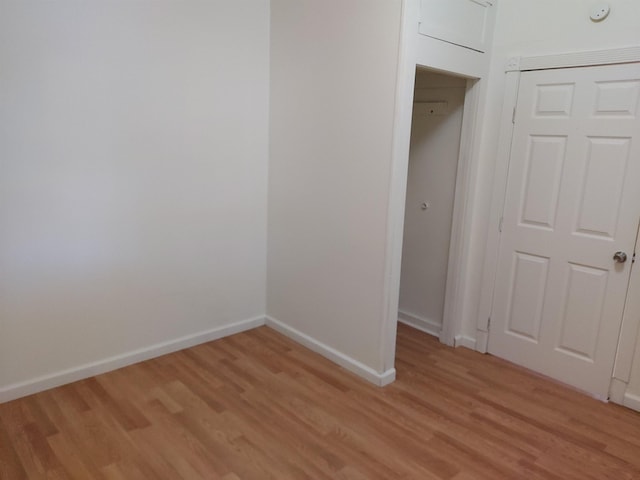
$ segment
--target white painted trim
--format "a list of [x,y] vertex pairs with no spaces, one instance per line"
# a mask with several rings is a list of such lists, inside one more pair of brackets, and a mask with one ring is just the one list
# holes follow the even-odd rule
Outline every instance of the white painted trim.
[[640,46],[631,46],[622,48],[592,51],[573,52],[569,52],[561,54],[551,55],[519,57],[519,65],[513,66],[521,71],[562,68],[592,66],[636,62],[640,62]]
[[461,130],[458,162],[456,176],[447,272],[442,329],[440,337],[441,342],[451,346],[455,344],[455,338],[462,329],[463,308],[462,293],[464,289],[464,284],[468,278],[466,267],[469,248],[468,241],[469,236],[466,232],[471,224],[471,219],[468,219],[471,182],[471,161],[473,153],[474,137],[479,101],[480,80],[468,80],[465,96],[463,111],[463,120]]
[[402,323],[423,332],[436,337],[440,337],[442,325],[438,322],[422,317],[400,310],[398,313],[398,322]]
[[380,373],[347,355],[280,321],[267,315],[266,320],[266,325],[337,364],[353,373],[378,386],[384,386],[392,383],[395,379],[396,374],[395,367]]
[[456,335],[454,341],[454,346],[457,347],[464,347],[468,348],[472,350],[476,350],[476,339],[473,338],[468,336],[462,335]]
[[620,405],[624,405],[624,397],[627,387],[627,383],[617,379],[613,378],[611,381],[609,392],[609,401]]
[[486,353],[488,349],[488,322],[492,312],[493,305],[494,287],[496,278],[500,241],[500,220],[503,214],[514,125],[512,120],[517,101],[518,89],[520,76],[519,72],[506,73],[505,93],[500,123],[500,131],[493,183],[492,202],[485,251],[482,275],[482,284],[476,325],[477,330],[485,333],[485,338],[477,345],[482,347],[482,352]]
[[380,363],[385,371],[394,368],[395,356],[400,285],[400,277],[407,180],[416,65],[413,38],[418,26],[414,24],[419,12],[419,4],[414,0],[402,0],[402,18],[400,36],[398,73],[397,72],[392,153],[387,221],[384,282],[382,295],[383,305],[380,338]]
[[265,316],[261,316],[214,328],[209,330],[167,341],[101,360],[10,385],[0,388],[0,404],[9,401],[62,385],[94,376],[137,363],[203,343],[215,340],[261,326],[265,325]]
[[634,410],[639,411],[640,411],[640,396],[628,393],[625,393],[623,403],[623,405]]
[[486,331],[476,330],[476,337],[475,350],[478,352],[483,354],[488,352],[488,343],[489,333]]
[[[613,377],[627,383],[630,381],[631,372],[633,364],[633,360],[637,344],[639,339],[638,334],[640,327],[640,263],[636,263],[632,264],[620,332],[618,339],[615,362],[613,372]],[[640,232],[637,233],[634,251],[638,253],[640,244],[639,240]]]

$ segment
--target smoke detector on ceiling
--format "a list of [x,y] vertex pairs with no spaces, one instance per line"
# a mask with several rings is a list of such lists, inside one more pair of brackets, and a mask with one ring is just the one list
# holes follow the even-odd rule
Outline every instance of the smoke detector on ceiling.
[[609,15],[610,11],[610,7],[608,3],[604,2],[597,2],[591,10],[590,15],[591,20],[595,22],[599,22],[605,19]]

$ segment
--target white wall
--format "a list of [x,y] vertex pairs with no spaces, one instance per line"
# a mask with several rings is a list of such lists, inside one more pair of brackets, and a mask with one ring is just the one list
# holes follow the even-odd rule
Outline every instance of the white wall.
[[640,15],[640,4],[635,0],[607,0],[612,9],[610,14],[603,22],[594,22],[588,17],[593,3],[582,0],[537,0],[533,2],[526,0],[500,0],[494,35],[494,57],[498,60],[501,55],[529,54],[533,55],[584,50],[596,50],[637,44],[640,36],[638,29],[638,19]]
[[3,1],[0,7],[0,275],[0,392],[8,392],[18,384],[182,337],[265,314],[266,196],[268,123],[269,3],[265,0],[233,0],[210,2],[157,2]]
[[400,0],[272,0],[271,5],[271,89],[267,314],[291,328],[378,372],[383,370],[380,348],[383,314],[386,227],[401,5]]
[[500,0],[495,28],[492,58],[488,79],[487,106],[482,119],[481,142],[479,148],[480,166],[474,183],[478,187],[472,200],[474,225],[470,232],[471,258],[469,281],[470,289],[465,301],[463,319],[464,334],[474,337],[477,320],[486,321],[490,311],[490,296],[481,301],[482,275],[489,217],[491,212],[491,199],[500,125],[500,119],[505,87],[505,65],[508,58],[516,56],[528,56],[621,47],[640,44],[640,31],[637,26],[640,15],[640,3],[635,0],[610,0],[611,12],[607,19],[599,23],[592,22],[588,17],[592,3],[581,0],[568,0],[560,2],[553,0]]
[[[455,188],[466,83],[465,79],[419,69],[416,73],[413,116],[405,214],[399,308],[401,318],[435,335],[439,335],[442,325]],[[437,115],[428,115],[423,102],[444,102],[447,106],[447,111]],[[430,204],[426,210],[422,208],[422,202]]]

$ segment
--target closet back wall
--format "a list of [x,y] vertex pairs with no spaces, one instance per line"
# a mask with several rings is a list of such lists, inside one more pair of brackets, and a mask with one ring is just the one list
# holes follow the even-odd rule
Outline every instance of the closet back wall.
[[70,379],[69,372],[145,351],[256,317],[262,322],[265,309],[265,272],[269,46],[269,0],[198,2],[85,2],[5,1],[0,4],[0,64],[3,68],[0,95],[0,401],[54,378]]

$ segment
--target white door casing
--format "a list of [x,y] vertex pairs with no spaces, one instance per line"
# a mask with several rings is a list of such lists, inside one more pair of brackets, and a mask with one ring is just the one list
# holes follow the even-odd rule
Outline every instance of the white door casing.
[[[607,396],[631,265],[631,259],[640,212],[640,121],[639,115],[640,64],[618,65],[534,71],[521,74],[503,218],[489,344],[489,352],[604,398]],[[630,256],[626,263],[615,263],[612,257],[615,251],[624,251]]]

